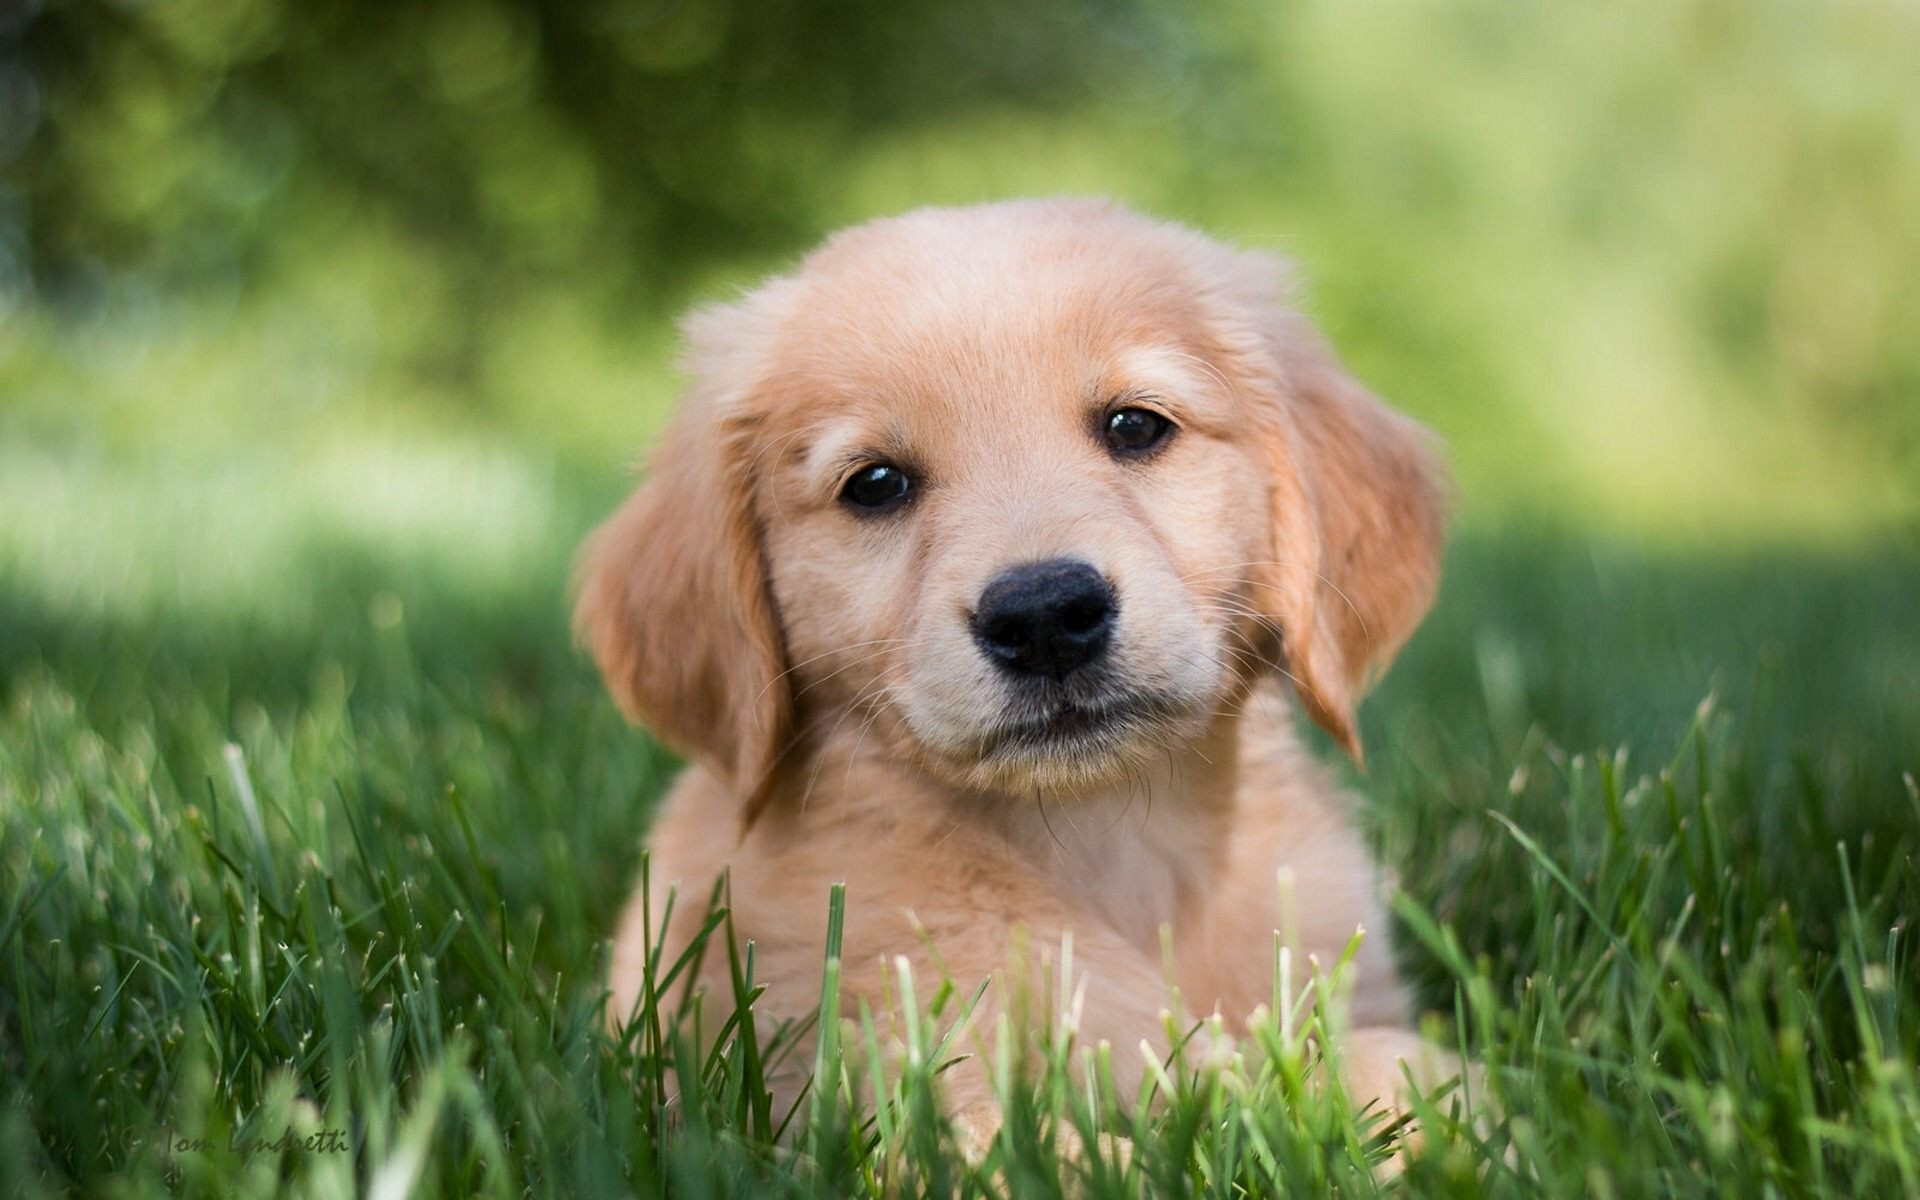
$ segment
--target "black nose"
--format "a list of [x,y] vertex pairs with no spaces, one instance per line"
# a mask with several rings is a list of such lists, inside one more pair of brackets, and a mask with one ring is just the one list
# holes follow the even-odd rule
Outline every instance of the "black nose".
[[970,625],[975,639],[989,657],[1008,671],[1058,679],[1099,657],[1107,647],[1117,603],[1113,590],[1091,565],[1074,559],[1057,559],[1011,568],[997,576],[983,591]]

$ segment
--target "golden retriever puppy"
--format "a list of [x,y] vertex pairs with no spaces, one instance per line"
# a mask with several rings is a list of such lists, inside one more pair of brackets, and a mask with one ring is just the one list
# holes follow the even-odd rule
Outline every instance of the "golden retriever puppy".
[[[1345,1076],[1356,1101],[1389,1096],[1418,1043],[1388,949],[1374,863],[1348,822],[1352,802],[1301,747],[1288,698],[1356,756],[1355,704],[1422,617],[1435,590],[1443,530],[1438,471],[1426,432],[1370,396],[1288,306],[1279,263],[1101,202],[1038,201],[919,211],[842,232],[788,274],[687,321],[691,387],[640,488],[584,548],[576,622],[620,705],[692,762],[666,799],[650,839],[655,916],[678,888],[669,961],[699,924],[701,901],[727,870],[736,932],[755,943],[764,1018],[809,1014],[819,1000],[829,885],[846,882],[844,994],[883,1007],[895,956],[969,990],[985,979],[988,1012],[1013,1007],[1012,981],[1068,932],[1085,989],[1079,1038],[1112,1041],[1124,1091],[1142,1038],[1161,1043],[1170,996],[1161,938],[1168,932],[1183,1011],[1237,1023],[1272,998],[1276,931],[1330,965],[1360,926],[1370,931],[1353,965]],[[615,1021],[633,1010],[648,940],[638,896],[617,934],[610,980]],[[946,1101],[956,1112],[990,1099],[985,1071],[949,1071]],[[707,956],[714,987],[726,994],[724,955]]]

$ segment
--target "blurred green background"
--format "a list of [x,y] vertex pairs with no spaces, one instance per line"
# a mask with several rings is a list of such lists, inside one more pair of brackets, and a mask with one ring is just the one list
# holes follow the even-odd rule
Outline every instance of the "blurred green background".
[[1704,554],[1732,545],[1913,546],[1920,482],[1920,8],[1894,1],[1638,0],[1607,6],[1402,1],[1196,8],[1128,0],[898,4],[350,2],[17,0],[0,11],[0,569],[10,602],[105,618],[243,608],[254,618],[307,622],[340,557],[451,577],[469,592],[550,587],[557,619],[565,556],[585,522],[609,501],[675,394],[673,316],[791,262],[825,230],[908,207],[1024,194],[1103,193],[1297,260],[1310,308],[1365,379],[1450,442],[1468,530],[1541,526]]

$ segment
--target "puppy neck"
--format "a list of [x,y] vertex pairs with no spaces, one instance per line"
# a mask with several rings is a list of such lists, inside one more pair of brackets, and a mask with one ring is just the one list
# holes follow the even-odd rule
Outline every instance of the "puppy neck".
[[1178,928],[1194,915],[1206,877],[1224,861],[1234,799],[1238,745],[1236,722],[1223,719],[1205,736],[1169,752],[1126,779],[1076,795],[967,794],[949,798],[954,820],[983,822],[1076,905],[1090,912],[1136,945],[1155,952],[1163,925]]

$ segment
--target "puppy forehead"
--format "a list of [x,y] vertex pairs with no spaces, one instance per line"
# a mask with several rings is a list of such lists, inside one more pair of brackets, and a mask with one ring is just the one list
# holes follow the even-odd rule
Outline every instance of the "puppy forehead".
[[793,332],[809,345],[850,350],[863,348],[891,359],[914,351],[939,357],[1024,350],[1030,359],[1038,351],[1073,345],[1142,340],[1149,331],[1196,326],[1216,282],[1189,245],[1165,245],[1164,232],[1128,216],[1092,224],[1058,220],[1075,207],[989,206],[976,210],[926,211],[847,230],[805,261],[796,280],[804,294]]
[[883,304],[863,295],[844,302],[825,296],[795,323],[777,354],[784,425],[806,431],[793,447],[812,461],[832,459],[848,441],[866,441],[871,449],[1026,426],[1036,435],[1080,425],[1088,410],[1131,394],[1177,407],[1184,423],[1227,424],[1234,388],[1208,353],[1208,336],[1177,311],[1142,311],[1107,299],[1005,288],[969,296],[935,292],[931,297],[909,283]]

